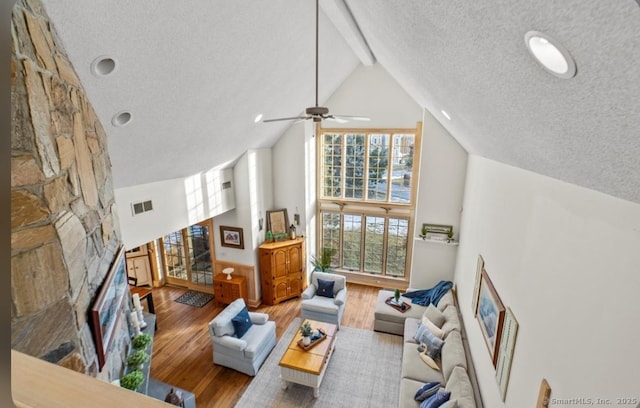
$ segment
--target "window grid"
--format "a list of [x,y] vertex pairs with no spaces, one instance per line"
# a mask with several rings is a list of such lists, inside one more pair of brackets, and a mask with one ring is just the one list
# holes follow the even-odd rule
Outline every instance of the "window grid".
[[[347,271],[358,272],[376,276],[408,279],[409,237],[415,208],[412,201],[414,185],[413,177],[414,147],[418,141],[419,129],[378,129],[374,130],[360,129],[343,130],[334,128],[320,131],[321,136],[318,140],[319,164],[318,207],[319,233],[318,248],[329,247],[336,249],[333,267]],[[360,207],[355,213],[351,206]]]

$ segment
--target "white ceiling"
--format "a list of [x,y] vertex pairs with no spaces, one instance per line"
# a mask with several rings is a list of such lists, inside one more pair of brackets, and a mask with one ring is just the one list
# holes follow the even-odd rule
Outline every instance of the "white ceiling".
[[[640,203],[640,6],[635,0],[599,1],[592,0],[484,1],[452,0],[321,0],[321,8],[328,11],[320,14],[320,101],[321,106],[363,59],[361,49],[354,52],[352,36],[343,37],[337,29],[340,9],[350,11],[374,57],[420,105],[430,110],[468,152]],[[314,0],[191,0],[187,1],[75,0],[42,0],[53,24],[107,133],[116,188],[186,176],[234,161],[249,148],[271,146],[292,122],[254,123],[253,118],[260,112],[266,117],[297,116],[314,103]],[[556,38],[568,49],[577,63],[577,75],[569,80],[551,76],[530,57],[524,43],[524,34],[530,30],[542,31]],[[90,72],[91,62],[107,54],[118,61],[114,74],[99,78]],[[111,117],[122,110],[132,111],[133,121],[123,128],[113,127]],[[440,112],[443,108],[452,116],[449,122]]]

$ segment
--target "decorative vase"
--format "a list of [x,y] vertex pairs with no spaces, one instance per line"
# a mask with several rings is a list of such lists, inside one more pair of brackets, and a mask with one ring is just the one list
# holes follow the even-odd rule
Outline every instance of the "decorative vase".
[[303,338],[303,345],[307,346],[311,344],[311,338],[310,336],[306,336],[304,337]]

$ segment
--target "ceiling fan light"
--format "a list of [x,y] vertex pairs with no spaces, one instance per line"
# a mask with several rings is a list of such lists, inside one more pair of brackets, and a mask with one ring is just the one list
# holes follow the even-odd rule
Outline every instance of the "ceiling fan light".
[[534,58],[539,63],[550,73],[560,78],[567,79],[572,78],[576,73],[576,64],[569,52],[557,41],[548,35],[537,31],[530,31],[525,34],[525,43],[529,51]]

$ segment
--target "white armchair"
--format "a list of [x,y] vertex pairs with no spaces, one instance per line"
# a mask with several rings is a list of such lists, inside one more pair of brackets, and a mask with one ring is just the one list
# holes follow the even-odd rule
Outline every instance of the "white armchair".
[[[312,272],[309,285],[302,294],[301,310],[303,318],[335,324],[340,327],[342,317],[346,302],[347,290],[345,277],[337,274],[320,272]],[[321,295],[317,293],[319,286],[318,279],[333,282],[333,297],[328,297],[327,294]]]
[[229,305],[208,324],[213,347],[213,362],[236,370],[254,377],[276,343],[275,321],[268,321],[268,314],[256,312],[248,312],[252,325],[241,337],[237,337],[235,328],[232,320],[246,306],[243,298],[238,298]]

